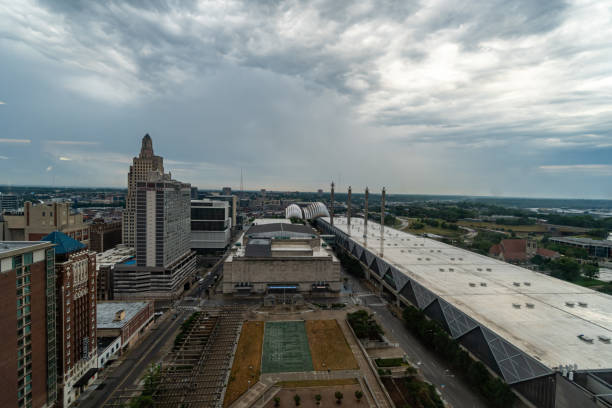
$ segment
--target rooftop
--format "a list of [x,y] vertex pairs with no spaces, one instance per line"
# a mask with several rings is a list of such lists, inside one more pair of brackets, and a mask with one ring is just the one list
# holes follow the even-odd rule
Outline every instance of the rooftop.
[[51,242],[56,245],[55,250],[56,255],[61,255],[78,251],[82,249],[86,248],[86,246],[80,242],[59,231],[54,231],[41,239],[41,241],[47,241]]
[[[531,356],[551,368],[564,364],[578,364],[578,370],[612,368],[612,345],[599,340],[599,336],[612,337],[612,296],[608,295],[514,265],[430,239],[417,236],[386,227],[381,245],[380,225],[369,220],[367,238],[363,238],[363,219],[351,218],[351,238],[377,255],[383,252],[385,261],[394,266],[403,274],[426,287],[434,293]],[[334,226],[345,232],[347,227],[345,218],[334,218]],[[596,340],[592,343],[588,343],[578,338],[581,333]]]
[[[114,329],[121,328],[126,324],[143,309],[147,307],[148,302],[97,302],[97,329]],[[119,320],[115,320],[118,312],[123,311],[125,311],[125,315],[123,319]]]
[[51,246],[51,243],[47,242],[33,241],[0,241],[0,257],[11,256],[22,252],[31,251],[36,249],[40,249]]
[[612,241],[608,240],[598,240],[589,238],[567,237],[552,237],[551,239],[559,242],[563,242],[572,244],[591,245],[595,246],[612,247]]
[[96,268],[99,269],[100,267],[111,266],[125,261],[134,257],[135,255],[135,249],[120,244],[114,248],[108,250],[103,252],[96,255]]

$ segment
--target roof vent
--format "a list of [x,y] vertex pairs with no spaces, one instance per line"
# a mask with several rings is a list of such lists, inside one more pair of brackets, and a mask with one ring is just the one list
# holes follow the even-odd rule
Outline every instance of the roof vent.
[[521,304],[517,303],[512,303],[512,306],[515,308],[519,309],[521,308]]
[[523,282],[524,286],[531,286],[531,283],[529,282]]
[[423,259],[421,258],[417,258],[418,261],[421,261]]
[[485,282],[480,282],[480,286],[485,287],[487,286],[487,283]]
[[451,257],[450,260],[453,261],[456,259],[453,257]]
[[432,253],[435,251],[432,249],[429,251]]
[[440,272],[444,272],[444,269],[443,268],[439,268],[439,269]]
[[578,302],[578,305],[582,307],[588,307],[588,303],[584,302]]
[[527,303],[525,304],[527,308],[533,309],[535,306],[533,303]]
[[470,287],[474,287],[477,285],[475,283],[471,282],[469,284]]
[[611,341],[610,337],[604,335],[600,335],[599,334],[598,339],[601,341],[605,343],[610,343]]
[[519,287],[520,286],[520,282],[513,282],[513,285]]
[[492,271],[491,268],[486,268],[487,273],[488,272],[491,272]]
[[578,335],[577,337],[580,339],[588,343],[593,343],[593,338],[590,337],[586,335],[582,334]]
[[575,303],[570,301],[566,301],[565,304],[566,306],[570,307],[574,307]]
[[454,268],[449,268],[449,272],[454,272]]
[[426,258],[426,261],[430,261],[430,258]]
[[440,253],[441,253],[441,250],[438,249],[437,252]]
[[477,268],[477,271],[482,271],[482,268]]

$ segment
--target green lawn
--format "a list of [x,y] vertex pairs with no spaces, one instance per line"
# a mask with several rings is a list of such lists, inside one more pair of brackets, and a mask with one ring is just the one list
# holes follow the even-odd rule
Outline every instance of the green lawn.
[[262,362],[262,373],[293,372],[314,371],[305,325],[303,321],[281,321],[279,322],[266,322],[265,326]]

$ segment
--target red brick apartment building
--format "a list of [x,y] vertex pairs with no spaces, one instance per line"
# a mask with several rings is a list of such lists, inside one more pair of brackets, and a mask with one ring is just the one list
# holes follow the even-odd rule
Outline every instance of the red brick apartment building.
[[46,242],[0,242],[0,327],[3,331],[0,340],[0,407],[45,407],[53,405],[56,399],[56,349],[55,326],[55,288],[54,255],[53,244]]

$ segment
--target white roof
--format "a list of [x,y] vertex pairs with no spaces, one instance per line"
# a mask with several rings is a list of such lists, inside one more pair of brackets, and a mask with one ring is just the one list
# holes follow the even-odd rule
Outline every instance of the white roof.
[[[578,370],[612,368],[612,345],[599,341],[598,336],[612,337],[612,296],[608,295],[539,273],[436,241],[385,227],[382,251],[384,260],[505,339],[549,367],[571,364],[578,364]],[[377,255],[381,253],[380,225],[369,220],[367,241],[363,236],[363,219],[351,218],[351,238]],[[334,218],[334,226],[347,233],[346,218]],[[587,343],[577,338],[580,333],[592,338],[594,343]],[[575,302],[572,308],[565,302]],[[533,308],[526,307],[526,303],[533,304]],[[579,302],[587,304],[580,307]],[[519,309],[512,304],[520,305]]]

